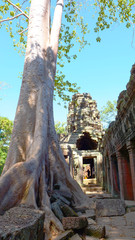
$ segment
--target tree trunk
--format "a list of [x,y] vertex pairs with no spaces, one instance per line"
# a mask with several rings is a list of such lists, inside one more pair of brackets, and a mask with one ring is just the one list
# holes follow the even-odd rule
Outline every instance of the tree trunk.
[[51,210],[48,192],[53,190],[53,186],[57,183],[61,186],[61,190],[64,189],[72,193],[74,205],[79,206],[83,204],[86,206],[88,199],[84,194],[76,181],[71,178],[68,167],[61,150],[58,141],[54,125],[53,112],[53,101],[54,81],[56,66],[56,58],[58,46],[58,37],[60,28],[63,0],[58,0],[57,3],[54,18],[54,23],[52,28],[52,32],[50,35],[50,28],[49,24],[50,20],[50,0],[32,0],[30,14],[28,37],[22,84],[20,95],[14,123],[12,138],[7,158],[3,172],[0,178],[0,214],[12,207],[21,204],[26,204],[44,210],[46,214],[45,224],[47,235],[51,224],[54,223],[58,229],[62,229],[62,225],[54,215]]

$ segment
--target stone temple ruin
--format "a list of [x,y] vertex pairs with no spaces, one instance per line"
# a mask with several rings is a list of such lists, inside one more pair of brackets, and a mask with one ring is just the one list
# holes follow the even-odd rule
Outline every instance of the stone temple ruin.
[[117,107],[118,111],[115,121],[111,123],[105,135],[104,140],[104,186],[107,191],[111,192],[113,196],[116,195],[116,196],[126,200],[135,200],[135,64],[132,66],[130,79],[127,85],[125,90],[120,93],[117,103]]
[[115,121],[111,123],[105,134],[103,132],[99,114],[97,107],[96,101],[92,100],[91,96],[86,93],[73,95],[72,100],[69,105],[69,111],[67,120],[68,136],[64,136],[60,138],[60,141],[64,156],[69,165],[70,171],[73,176],[81,186],[91,183],[100,184],[106,191],[111,193],[112,196],[126,200],[135,200],[135,64],[132,66],[130,79],[125,90],[120,93],[117,103],[118,112]]
[[103,134],[102,125],[101,125],[99,112],[97,109],[97,105],[95,100],[92,100],[92,97],[87,93],[82,94],[78,93],[78,94],[73,95],[72,100],[69,104],[67,122],[68,136],[60,136],[60,142],[63,153],[67,162],[68,162],[71,174],[73,177],[82,186],[89,183],[93,183],[102,185],[103,181],[103,173],[102,168],[103,170],[102,163],[101,145]]

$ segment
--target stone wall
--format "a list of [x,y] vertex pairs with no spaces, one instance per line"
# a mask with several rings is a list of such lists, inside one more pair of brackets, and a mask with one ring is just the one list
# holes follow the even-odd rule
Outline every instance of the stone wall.
[[120,93],[118,98],[117,105],[118,112],[115,121],[111,123],[104,137],[104,187],[114,195],[120,196],[122,200],[123,199],[130,200],[135,200],[135,65],[133,65],[131,70],[131,74],[130,79],[127,85],[125,90]]
[[101,148],[102,138],[103,134],[102,125],[101,125],[99,112],[97,109],[97,105],[95,100],[93,100],[91,96],[87,93],[82,94],[78,93],[78,94],[73,95],[72,100],[69,104],[67,120],[68,136],[60,136],[60,142],[65,158],[69,165],[70,171],[73,176],[78,182],[81,186],[85,182],[89,180],[102,184],[102,155],[100,150]]

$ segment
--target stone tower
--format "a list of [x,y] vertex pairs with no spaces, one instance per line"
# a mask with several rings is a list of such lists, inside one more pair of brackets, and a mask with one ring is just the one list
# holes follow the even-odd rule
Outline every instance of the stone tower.
[[81,94],[80,93],[73,95],[72,100],[69,104],[68,112],[67,121],[68,136],[61,138],[61,145],[65,158],[68,162],[70,167],[71,173],[76,180],[82,185],[87,182],[93,182],[102,184],[102,155],[100,151],[101,147],[101,143],[103,134],[102,125],[101,125],[99,112],[97,109],[97,105],[95,100],[93,100],[89,93],[85,93]]
[[80,131],[85,129],[90,132],[92,133],[94,130],[94,135],[96,134],[98,138],[98,135],[101,135],[102,131],[102,125],[101,125],[99,112],[97,109],[97,105],[95,100],[92,100],[92,98],[89,93],[85,93],[81,94],[79,93],[74,95],[73,94],[72,100],[69,104],[67,120],[67,124],[68,132],[70,133],[76,131]]

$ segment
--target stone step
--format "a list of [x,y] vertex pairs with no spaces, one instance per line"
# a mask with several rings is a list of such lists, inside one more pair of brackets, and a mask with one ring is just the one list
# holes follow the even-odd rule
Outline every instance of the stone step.
[[98,185],[94,184],[88,185],[84,185],[84,183],[82,187],[89,189],[99,189],[97,188],[102,189],[102,187]]
[[101,192],[102,191],[102,187],[98,185],[94,184],[89,184],[91,185],[84,185],[83,184],[82,189],[85,193],[86,191],[93,192]]
[[125,200],[126,210],[127,214],[129,212],[134,212],[135,210],[135,201],[127,200]]
[[88,185],[91,184],[96,184],[97,181],[96,178],[93,178],[89,179],[83,179],[83,183]]

